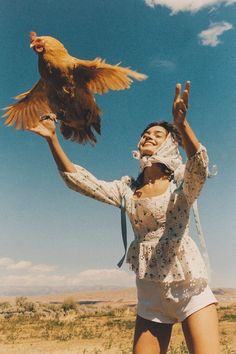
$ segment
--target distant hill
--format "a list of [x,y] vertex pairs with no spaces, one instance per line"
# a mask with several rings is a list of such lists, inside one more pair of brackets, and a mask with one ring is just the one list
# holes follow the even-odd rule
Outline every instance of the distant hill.
[[[110,288],[100,287],[92,288],[94,287],[78,288],[73,289],[71,288],[34,288],[32,289],[24,287],[20,288],[5,289],[5,292],[0,290],[0,302],[7,301],[14,301],[17,296],[25,296],[34,301],[38,301],[48,303],[50,302],[55,303],[62,302],[66,298],[71,297],[79,303],[93,303],[111,305],[125,304],[134,305],[136,304],[136,288]],[[212,290],[220,304],[229,304],[236,303],[236,288],[217,288]]]

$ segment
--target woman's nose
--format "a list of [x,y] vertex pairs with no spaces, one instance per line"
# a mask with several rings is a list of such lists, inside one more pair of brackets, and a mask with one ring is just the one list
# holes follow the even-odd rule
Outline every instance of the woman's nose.
[[149,138],[153,138],[154,135],[152,133],[148,133],[146,137]]

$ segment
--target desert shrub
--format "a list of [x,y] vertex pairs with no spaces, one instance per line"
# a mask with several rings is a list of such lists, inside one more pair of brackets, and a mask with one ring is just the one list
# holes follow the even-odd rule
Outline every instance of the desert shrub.
[[99,349],[96,348],[94,349],[92,354],[102,354],[102,351]]
[[236,314],[231,313],[227,313],[223,315],[220,319],[220,321],[223,321],[236,322]]
[[16,306],[20,307],[24,307],[24,306],[27,301],[27,297],[20,296],[22,297],[16,297],[15,301],[16,305]]
[[182,342],[180,346],[177,348],[172,347],[174,346],[170,346],[169,351],[168,349],[168,354],[189,354],[188,350],[184,342]]
[[73,337],[73,333],[63,332],[55,336],[55,339],[59,341],[68,341],[72,339]]
[[135,326],[135,321],[131,320],[115,319],[113,320],[111,320],[107,321],[107,326],[112,328],[115,327],[119,328],[119,330],[130,330],[134,328]]
[[11,307],[11,304],[8,302],[1,302],[0,305],[0,310],[4,310],[7,309]]
[[49,330],[54,330],[59,328],[60,329],[64,327],[64,323],[58,319],[49,319],[51,320],[47,320],[45,323],[45,328]]
[[70,310],[75,310],[77,309],[77,305],[74,299],[70,297],[69,297],[65,299],[64,300],[61,306],[64,311],[64,312],[68,312]]
[[20,312],[24,312],[26,311],[31,312],[35,312],[36,310],[36,304],[32,302],[27,301],[27,297],[16,297],[15,303],[18,308]]
[[100,338],[101,336],[101,332],[95,331],[94,329],[86,327],[84,327],[80,330],[79,334],[80,338],[85,339],[91,339]]

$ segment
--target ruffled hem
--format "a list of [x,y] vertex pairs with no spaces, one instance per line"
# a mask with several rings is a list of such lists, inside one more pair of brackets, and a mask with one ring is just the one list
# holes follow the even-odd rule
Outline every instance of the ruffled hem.
[[[130,266],[130,269],[134,271],[139,279],[149,279],[153,281],[168,283],[183,281],[191,281],[194,279],[203,279],[208,280],[206,268],[199,251],[191,238],[179,240],[178,239],[169,241],[168,248],[165,249],[165,244],[158,242],[141,242],[133,241],[128,249],[126,261]],[[186,256],[190,250],[185,248],[191,248],[191,257]]]

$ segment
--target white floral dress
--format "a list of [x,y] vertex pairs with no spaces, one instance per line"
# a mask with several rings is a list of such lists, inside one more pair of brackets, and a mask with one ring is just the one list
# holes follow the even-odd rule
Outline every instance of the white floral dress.
[[195,243],[189,235],[189,214],[191,206],[199,194],[206,179],[208,171],[208,161],[205,148],[201,146],[198,152],[187,161],[182,182],[178,189],[174,182],[170,183],[169,187],[162,195],[151,197],[137,199],[133,198],[133,191],[131,187],[131,177],[126,177],[110,182],[106,182],[98,179],[85,169],[75,164],[77,172],[73,173],[60,172],[68,187],[82,194],[117,207],[121,207],[122,197],[126,199],[126,210],[133,228],[134,234],[134,239],[129,247],[126,260],[134,271],[139,279],[145,279],[160,282],[169,283],[183,281],[195,282],[198,281],[207,281],[207,274],[205,265],[198,249]]

